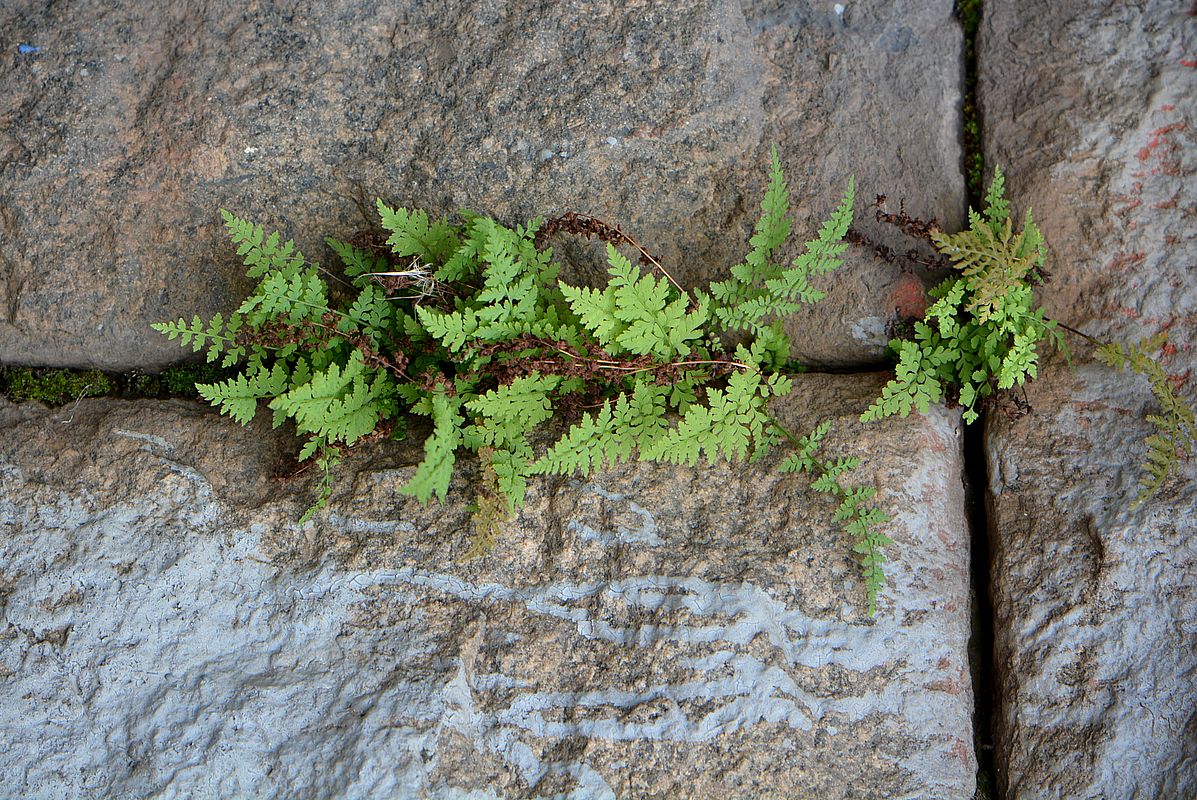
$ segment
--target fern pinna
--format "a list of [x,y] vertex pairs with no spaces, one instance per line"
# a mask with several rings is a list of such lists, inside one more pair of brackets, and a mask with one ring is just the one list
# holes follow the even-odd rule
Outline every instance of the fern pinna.
[[[823,297],[808,279],[839,267],[854,200],[853,184],[814,240],[789,265],[776,263],[776,254],[790,235],[788,196],[779,159],[773,150],[769,185],[747,258],[707,291],[684,292],[649,255],[634,265],[614,244],[635,242],[612,227],[585,217],[588,230],[607,230],[608,283],[600,290],[560,282],[550,249],[537,245],[540,220],[510,229],[487,217],[467,215],[461,223],[430,220],[423,211],[377,206],[388,249],[371,250],[328,238],[357,296],[351,304],[335,308],[321,270],[280,237],[223,211],[225,225],[258,286],[232,315],[155,325],[158,330],[228,365],[244,363],[244,372],[231,380],[199,387],[202,396],[241,423],[250,421],[259,401],[266,401],[277,425],[290,418],[305,441],[299,458],[316,459],[324,474],[319,498],[304,519],[328,502],[332,473],[346,447],[388,434],[400,413],[427,417],[431,424],[422,461],[402,491],[424,502],[446,498],[459,452],[478,452],[485,471],[477,504],[475,549],[493,537],[496,522],[522,505],[529,480],[538,475],[582,475],[632,459],[690,465],[758,458],[784,437],[808,445],[801,462],[787,462],[787,469],[812,473],[814,488],[833,494],[864,564],[870,612],[874,612],[883,580],[884,514],[870,506],[871,490],[844,488],[840,481],[853,462],[815,459],[814,449],[826,428],[808,440],[797,440],[770,415],[767,402],[791,391],[791,379],[781,372],[791,349],[777,319]],[[534,434],[562,407],[586,409],[555,443],[543,447]],[[730,334],[744,343],[726,346]],[[567,228],[560,218],[548,228]]]

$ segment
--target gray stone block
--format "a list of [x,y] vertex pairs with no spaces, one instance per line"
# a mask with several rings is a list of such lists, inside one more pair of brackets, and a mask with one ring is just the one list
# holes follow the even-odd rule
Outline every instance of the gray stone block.
[[[0,362],[37,365],[152,369],[179,360],[180,351],[148,328],[150,322],[227,310],[245,294],[243,271],[223,236],[217,209],[223,207],[294,237],[311,259],[328,263],[323,235],[347,237],[371,222],[374,197],[445,214],[466,207],[512,224],[571,210],[597,215],[635,235],[689,286],[724,277],[743,256],[758,212],[771,144],[780,146],[798,205],[798,234],[810,238],[856,174],[862,219],[875,193],[909,198],[912,212],[956,224],[964,208],[958,135],[960,31],[947,0],[905,9],[888,3],[814,4],[706,1],[592,4],[433,2],[319,4],[299,12],[272,5],[89,3],[54,5],[18,0],[0,7],[0,30],[41,50],[4,57],[0,79]],[[920,288],[864,248],[854,248],[848,268],[824,284],[832,294],[803,328],[796,355],[822,365],[881,360],[887,324]],[[600,273],[602,248],[557,242],[577,280]],[[887,240],[866,218],[863,230]]]
[[[1006,797],[1191,797],[1197,790],[1197,639],[1194,576],[1197,572],[1197,512],[1191,463],[1161,494],[1138,510],[1130,510],[1150,428],[1143,416],[1157,412],[1145,380],[1088,363],[1091,347],[1074,339],[1075,374],[1057,358],[1027,393],[1034,413],[1015,422],[996,414],[986,434],[991,470],[992,572],[999,692],[997,759]],[[1127,342],[1165,331],[1171,339],[1161,361],[1181,393],[1192,402],[1197,326],[1197,240],[1193,211],[1197,206],[1197,53],[1193,52],[1197,21],[1187,3],[1095,4],[1069,0],[1061,3],[986,3],[980,46],[980,98],[988,162],[1000,164],[1008,176],[1008,195],[1019,212],[1031,205],[1051,249],[1050,282],[1038,292],[1050,315],[1104,339]]]
[[831,519],[832,503],[774,468],[781,455],[751,466],[685,469],[632,465],[584,481],[534,481],[526,507],[487,556],[465,562],[470,474],[456,480],[449,504],[422,508],[397,493],[420,451],[400,443],[351,457],[329,510],[302,528],[294,522],[312,488],[304,477],[281,483],[269,477],[287,446],[260,421],[248,431],[190,403],[86,401],[52,414],[33,404],[0,406],[0,560],[5,614],[0,636],[1,785],[24,797],[128,796],[663,797],[972,797],[972,691],[967,664],[969,560],[960,478],[961,448],[956,416],[946,412],[861,427],[854,418],[881,386],[877,377],[806,377],[777,413],[796,428],[830,415],[837,423],[827,451],[862,456],[857,479],[879,488],[878,503],[893,515],[890,577],[877,618],[866,616],[862,580],[846,534]]

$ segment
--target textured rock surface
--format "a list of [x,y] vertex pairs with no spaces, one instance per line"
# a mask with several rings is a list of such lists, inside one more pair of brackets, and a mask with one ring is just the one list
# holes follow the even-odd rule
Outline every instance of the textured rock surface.
[[[1173,487],[1137,512],[1128,511],[1142,459],[1152,396],[1144,381],[1089,364],[1072,376],[1061,363],[1048,370],[1029,394],[1034,416],[1011,423],[999,417],[987,432],[991,469],[992,574],[1000,693],[997,759],[1008,797],[1189,797],[1197,793],[1197,605],[1197,503],[1192,466]],[[1197,19],[1185,3],[1097,4],[1073,2],[986,3],[980,50],[980,103],[984,115],[987,159],[1005,168],[1009,197],[1019,209],[1031,205],[1054,253],[1051,283],[1040,293],[1050,314],[1099,336],[1128,341],[1166,330],[1172,342],[1162,362],[1191,400],[1197,313]]]
[[87,401],[54,414],[33,406],[0,406],[0,564],[4,618],[0,636],[0,729],[6,730],[0,784],[25,797],[131,796],[710,797],[971,797],[974,779],[967,641],[968,548],[962,511],[960,439],[953,414],[862,427],[851,420],[881,383],[872,377],[806,378],[780,413],[793,424],[827,414],[840,418],[834,448],[864,456],[860,478],[879,485],[897,546],[881,614],[874,622],[863,614],[863,587],[843,534],[831,527],[828,503],[768,467],[683,470],[635,467],[604,474],[589,483],[536,484],[524,511],[490,555],[462,564],[464,504],[422,510],[396,494],[418,452],[402,446],[354,458],[326,516],[302,529],[293,523],[308,488],[268,478],[285,447],[260,425],[247,433],[193,404]]
[[1145,382],[1115,375],[1095,364],[1072,373],[1057,369],[1027,390],[1035,414],[1013,421],[996,414],[988,430],[993,538],[991,581],[995,619],[996,665],[1002,697],[997,741],[1008,797],[1192,798],[1197,792],[1197,524],[1197,469],[1192,465],[1157,498],[1132,511],[1148,425],[1141,421],[1152,397]]
[[1176,344],[1190,351],[1197,332],[1197,223],[1197,20],[1186,4],[1159,2],[1096,5],[1078,0],[996,4],[986,7],[981,36],[979,93],[988,165],[999,164],[1007,175],[1007,196],[1021,209],[1031,206],[1054,254],[1051,283],[1041,295],[1049,313],[1097,335],[1135,337],[1171,329]]
[[[687,283],[721,277],[743,254],[760,198],[771,143],[781,147],[799,204],[800,234],[811,235],[856,173],[862,218],[876,192],[909,199],[911,212],[958,223],[963,205],[958,129],[960,33],[947,0],[906,8],[887,3],[800,3],[716,1],[611,3],[339,2],[299,13],[274,4],[128,3],[16,1],[0,6],[0,26],[14,45],[0,63],[0,362],[149,369],[178,359],[180,351],[147,328],[149,321],[226,309],[245,289],[239,266],[223,239],[216,210],[222,206],[295,236],[307,254],[325,262],[322,234],[348,236],[364,224],[359,208],[377,195],[447,213],[465,206],[513,222],[572,209],[602,216],[638,237]],[[800,342],[801,353],[811,361],[844,363],[878,358],[894,308],[918,302],[918,284],[856,247],[852,262]],[[562,248],[584,273],[593,269],[598,249],[570,244]],[[17,41],[37,45],[41,52],[17,53]]]

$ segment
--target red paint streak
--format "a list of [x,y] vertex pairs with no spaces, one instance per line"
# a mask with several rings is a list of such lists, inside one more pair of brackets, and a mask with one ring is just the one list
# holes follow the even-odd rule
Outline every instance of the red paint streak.
[[1175,104],[1163,104],[1159,110],[1161,111],[1170,112],[1175,110]]
[[1115,211],[1115,215],[1124,217],[1132,211],[1142,205],[1142,201],[1137,196],[1131,200],[1123,207]]
[[1168,124],[1157,129],[1150,134],[1152,137],[1162,137],[1174,131],[1184,131],[1187,127],[1187,122],[1181,121]]
[[1140,264],[1146,258],[1146,253],[1141,251],[1130,253],[1121,253],[1114,257],[1107,265],[1107,269],[1111,271],[1125,271],[1130,267]]
[[1185,67],[1192,68],[1197,68],[1197,59],[1180,59],[1180,64]]
[[1169,135],[1178,131],[1183,131],[1187,129],[1187,122],[1182,121],[1172,123],[1158,128],[1150,133],[1150,138],[1147,144],[1138,151],[1137,157],[1140,162],[1144,162],[1154,155],[1155,150],[1166,144],[1171,148],[1172,144],[1168,139]]

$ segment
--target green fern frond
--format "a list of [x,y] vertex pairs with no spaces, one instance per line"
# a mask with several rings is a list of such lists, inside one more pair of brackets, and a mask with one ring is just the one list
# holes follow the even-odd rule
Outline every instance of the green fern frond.
[[607,244],[610,282],[604,291],[573,287],[563,283],[559,284],[561,293],[581,322],[609,354],[652,355],[663,361],[690,355],[696,345],[706,334],[705,325],[709,317],[709,300],[702,296],[693,311],[689,311],[691,298],[675,291],[666,280],[644,274],[612,245]]
[[270,404],[270,408],[294,419],[298,432],[311,434],[329,442],[339,442],[349,445],[374,431],[380,418],[391,416],[390,398],[394,393],[384,374],[377,374],[373,382],[367,383],[364,365],[359,351],[355,351],[343,369],[334,362],[305,383],[277,396]]
[[987,192],[985,200],[985,216],[995,234],[1005,225],[1009,218],[1009,204],[1004,195],[1005,183],[1004,175],[999,166],[995,165],[993,178]]
[[808,473],[813,477],[810,488],[840,500],[832,517],[837,521],[845,523],[845,529],[853,538],[852,550],[859,555],[863,576],[865,580],[869,615],[875,616],[881,592],[885,584],[884,565],[887,560],[882,549],[895,543],[880,528],[889,521],[889,516],[871,504],[877,490],[871,487],[844,485],[840,480],[860,463],[857,457],[842,457],[832,460],[819,459],[817,452],[830,429],[830,420],[819,424],[809,435],[799,438],[789,431],[775,419],[771,419],[771,425],[796,446],[797,451],[784,461],[780,468],[783,472]]
[[766,451],[775,441],[771,419],[766,407],[768,398],[781,391],[781,385],[770,380],[762,380],[762,374],[754,370],[746,370],[732,375],[725,390],[708,389],[706,405],[692,405],[676,427],[659,437],[649,448],[641,450],[641,457],[646,460],[693,466],[704,456],[711,465],[721,458],[731,461],[742,460],[750,454]]
[[[466,445],[475,450],[482,446],[496,447],[496,459],[504,448],[518,447],[526,442],[526,434],[552,416],[552,394],[563,380],[558,376],[543,376],[535,374],[521,377],[466,402],[464,407],[479,419],[478,423],[466,432]],[[497,470],[499,462],[495,462]]]
[[390,270],[390,263],[386,258],[380,255],[373,255],[366,251],[330,237],[326,237],[324,241],[336,253],[343,263],[346,276],[354,280],[354,284],[360,288],[369,285],[369,278],[363,277],[373,273],[384,272]]
[[233,313],[226,324],[222,314],[216,313],[205,327],[199,315],[194,315],[190,325],[181,317],[176,322],[152,323],[151,328],[166,335],[170,341],[178,338],[183,346],[190,345],[195,353],[207,347],[206,359],[209,363],[216,360],[223,351],[227,354],[221,366],[228,367],[235,363],[244,354],[245,348],[238,343],[236,336],[241,327],[242,321],[241,315]]
[[258,326],[276,316],[291,326],[297,326],[306,321],[319,321],[326,314],[333,313],[327,304],[327,286],[315,270],[304,270],[289,274],[282,272],[272,272],[263,279],[256,290],[237,309],[236,314],[244,316],[251,326]]
[[789,217],[789,196],[776,145],[771,148],[770,181],[761,204],[762,214],[749,241],[751,248],[744,262],[753,269],[751,273],[743,282],[749,284],[770,279],[779,268],[771,263],[775,252],[786,240],[792,231]]
[[1157,433],[1148,436],[1145,441],[1148,449],[1147,457],[1141,468],[1140,490],[1131,507],[1137,507],[1145,502],[1161,488],[1179,467],[1181,458],[1191,458],[1197,445],[1197,416],[1192,405],[1177,395],[1162,366],[1152,355],[1166,344],[1166,334],[1158,334],[1140,342],[1128,344],[1111,343],[1098,348],[1095,354],[1098,360],[1115,369],[1127,368],[1147,378],[1153,394],[1163,413],[1146,415],[1147,420],[1157,429]]
[[223,382],[211,384],[196,384],[196,389],[202,398],[220,409],[221,413],[229,416],[242,425],[247,425],[256,414],[258,400],[273,398],[285,390],[289,376],[282,366],[276,364],[273,369],[260,371],[252,377],[241,375]]
[[822,441],[830,430],[831,426],[831,421],[823,421],[809,435],[802,437],[796,441],[797,451],[785,460],[778,469],[783,472],[813,472],[820,462],[814,457]]
[[532,474],[531,465],[532,449],[526,442],[522,442],[512,449],[496,450],[492,458],[492,465],[497,481],[497,488],[501,496],[506,500],[508,513],[513,513],[524,504],[527,486],[527,478]]
[[451,352],[458,352],[464,348],[467,343],[474,339],[479,327],[479,320],[475,311],[469,310],[447,313],[417,305],[416,310],[419,322],[433,338],[438,339]]
[[613,355],[619,355],[623,352],[622,348],[617,342],[618,336],[626,330],[626,324],[618,318],[615,313],[617,304],[614,290],[609,283],[607,289],[602,291],[581,287],[575,287],[562,283],[560,289],[574,313],[604,349]]
[[[899,361],[895,368],[895,379],[883,386],[882,395],[861,415],[861,421],[872,421],[896,414],[905,418],[914,410],[924,414],[928,412],[930,404],[943,399],[943,390],[939,375],[939,365],[945,357],[943,351],[932,344],[927,348],[921,348],[916,341],[899,341],[890,344],[898,347]],[[928,327],[928,339],[931,334]]]
[[642,381],[635,384],[630,396],[624,392],[613,400],[606,400],[596,415],[587,413],[530,468],[533,474],[588,475],[605,465],[613,466],[631,459],[638,451],[651,450],[654,444],[668,429],[665,413],[668,388],[648,381]]
[[338,323],[338,329],[345,333],[361,332],[366,334],[375,345],[386,338],[396,316],[394,304],[390,302],[380,287],[370,284],[363,287],[350,307]]
[[402,257],[417,256],[429,265],[440,265],[449,259],[460,243],[453,226],[444,220],[430,222],[426,212],[418,209],[412,210],[403,208],[391,209],[380,199],[376,203],[382,226],[391,233],[386,242],[394,253]]
[[[822,300],[826,294],[809,283],[810,276],[825,274],[843,265],[841,256],[847,246],[843,239],[851,222],[854,202],[854,179],[850,179],[847,192],[831,216],[822,226],[817,238],[806,243],[804,251],[786,269],[760,261],[762,252],[772,253],[772,248],[764,248],[759,253],[754,248],[755,262],[734,267],[732,280],[710,284],[716,303],[714,315],[726,330],[743,330],[760,336],[768,327],[765,321],[770,317],[783,316],[797,312],[801,307]],[[773,239],[762,237],[762,244],[770,243]],[[788,234],[788,222],[784,228]]]
[[786,241],[791,231],[791,224],[788,218],[789,208],[789,196],[776,146],[771,150],[770,180],[761,204],[761,214],[749,243],[751,248],[743,263],[732,268],[731,280],[711,284],[712,294],[721,307],[736,307],[759,297],[761,284],[779,275],[782,266],[773,262],[775,252]]
[[299,524],[303,524],[310,520],[316,513],[326,507],[331,496],[334,483],[333,479],[336,467],[341,463],[341,451],[336,447],[331,446],[319,440],[315,440],[320,450],[316,462],[317,467],[320,471],[321,476],[317,486],[317,496],[315,501],[302,515],[299,520]]
[[270,272],[279,272],[289,277],[299,271],[304,265],[303,253],[295,249],[292,239],[280,244],[280,234],[276,231],[267,235],[263,227],[237,217],[225,209],[219,210],[232,241],[238,245],[237,254],[243,256],[244,264],[249,267],[247,274],[249,278],[257,278]]
[[429,397],[425,406],[412,409],[418,413],[425,413],[432,417],[434,427],[424,446],[424,457],[411,480],[400,489],[401,493],[413,496],[421,503],[426,503],[435,494],[443,502],[446,497],[455,461],[455,454],[462,441],[462,427],[464,420],[460,413],[460,400],[439,391]]

